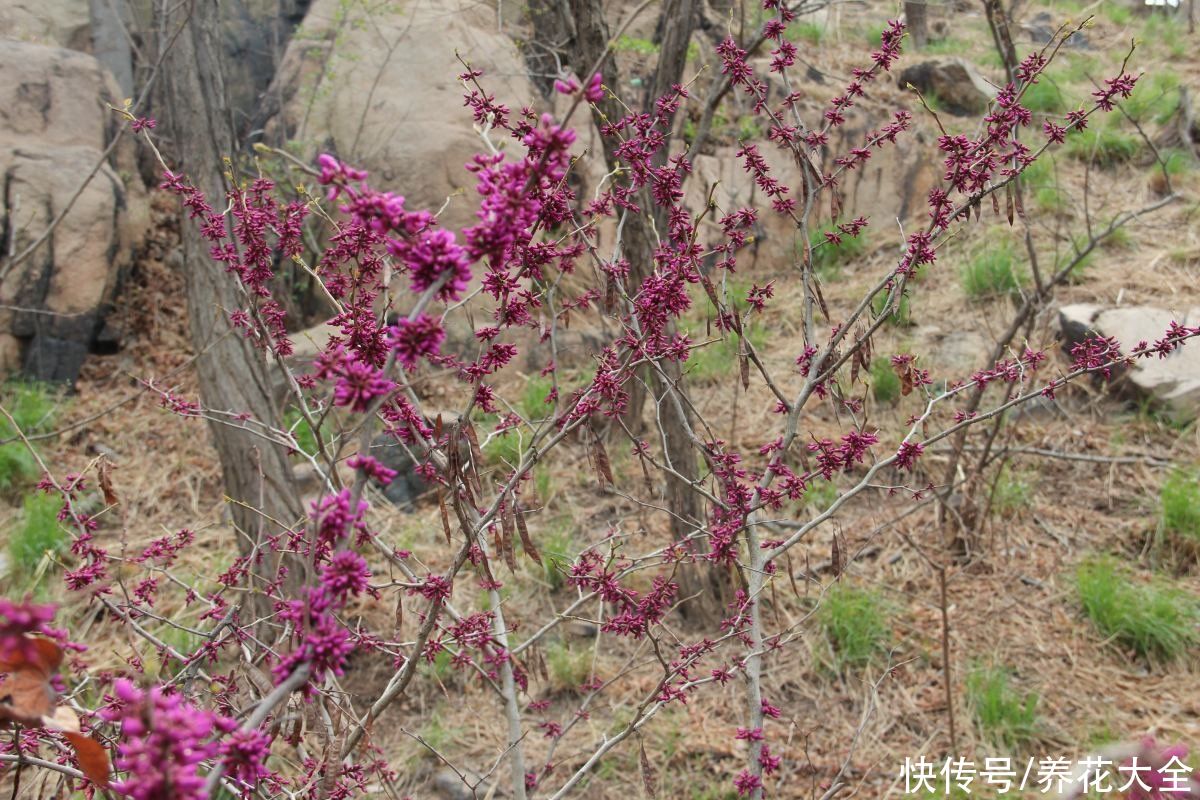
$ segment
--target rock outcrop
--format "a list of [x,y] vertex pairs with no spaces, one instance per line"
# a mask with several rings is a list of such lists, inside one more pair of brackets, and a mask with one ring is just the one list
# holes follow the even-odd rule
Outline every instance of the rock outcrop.
[[67,49],[0,39],[0,70],[6,77],[0,85],[0,169],[4,256],[0,263],[0,373],[20,368],[33,379],[61,382],[73,382],[87,352],[116,338],[116,333],[105,329],[105,319],[133,246],[146,224],[145,194],[134,169],[131,146],[104,153],[117,125],[106,105],[120,105],[120,92],[110,74],[91,56]]
[[979,114],[986,110],[995,93],[994,89],[983,77],[974,65],[960,58],[947,58],[925,61],[905,68],[897,79],[901,89],[911,85],[928,98],[933,97],[941,107],[953,114],[960,115]]
[[[1142,342],[1152,342],[1162,339],[1172,320],[1191,327],[1200,324],[1200,308],[1190,309],[1185,313],[1147,306],[1125,307],[1110,307],[1088,304],[1072,304],[1060,309],[1060,324],[1066,348],[1094,336],[1114,337],[1126,353]],[[1118,376],[1118,385],[1138,397],[1152,400],[1174,419],[1184,422],[1200,417],[1200,344],[1188,342],[1166,358],[1139,358],[1132,367],[1125,370]]]
[[466,70],[456,57],[456,52],[486,74],[482,80],[488,92],[516,112],[537,96],[513,41],[498,31],[492,9],[460,0],[421,0],[398,7],[384,6],[373,12],[334,0],[316,0],[309,9],[300,31],[289,45],[276,80],[269,93],[280,105],[266,125],[270,139],[295,142],[307,158],[324,149],[371,171],[373,185],[406,196],[409,207],[438,209],[450,199],[441,221],[451,230],[473,223],[475,177],[463,168],[475,154],[487,149],[462,101],[464,90],[456,77]]

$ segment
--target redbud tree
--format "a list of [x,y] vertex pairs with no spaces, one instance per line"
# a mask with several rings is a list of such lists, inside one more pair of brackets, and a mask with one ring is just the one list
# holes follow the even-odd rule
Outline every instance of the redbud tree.
[[[162,190],[173,193],[211,246],[211,260],[240,283],[244,305],[225,311],[234,330],[284,373],[290,400],[317,441],[306,451],[295,433],[230,409],[211,409],[152,382],[146,385],[171,413],[239,426],[308,464],[323,488],[300,523],[284,522],[222,568],[216,589],[197,590],[173,570],[200,537],[184,528],[135,550],[110,551],[95,536],[101,520],[79,501],[96,483],[108,507],[120,502],[110,474],[61,474],[48,464],[40,488],[62,498],[61,520],[73,533],[65,587],[158,653],[159,670],[133,659],[121,673],[88,676],[88,650],[53,625],[54,609],[30,603],[0,603],[1,716],[16,729],[0,755],[7,767],[56,771],[83,793],[157,800],[235,796],[264,798],[394,796],[401,769],[371,739],[441,659],[481,688],[504,732],[488,763],[458,763],[435,751],[468,787],[483,794],[497,780],[512,797],[567,798],[615,749],[632,747],[660,713],[716,686],[741,686],[743,724],[728,732],[746,751],[731,787],[747,799],[769,796],[783,764],[781,702],[769,689],[770,664],[794,654],[808,618],[786,622],[771,612],[774,588],[789,583],[788,553],[862,493],[881,492],[910,503],[927,502],[944,489],[921,466],[928,451],[1026,401],[1052,396],[1071,381],[1171,353],[1200,330],[1175,323],[1154,342],[1084,341],[1062,362],[1030,344],[967,376],[934,376],[915,352],[886,353],[916,411],[900,427],[880,428],[862,413],[873,339],[920,269],[938,275],[939,248],[984,207],[1006,205],[1011,224],[1021,171],[1129,96],[1137,79],[1123,67],[1095,89],[1090,104],[1037,128],[1021,97],[1039,81],[1070,29],[1019,63],[972,135],[947,133],[935,139],[944,172],[919,225],[905,235],[898,256],[847,312],[825,306],[813,252],[862,235],[873,220],[840,217],[838,182],[911,131],[913,112],[898,108],[853,148],[822,161],[833,132],[895,65],[905,39],[904,24],[890,21],[879,44],[817,118],[805,118],[797,91],[775,100],[732,36],[717,47],[722,77],[748,99],[764,134],[740,143],[735,156],[758,188],[757,205],[689,208],[684,199],[691,163],[671,135],[670,119],[691,97],[685,85],[600,127],[619,163],[592,197],[577,197],[568,178],[579,154],[571,121],[606,96],[602,74],[562,75],[554,87],[571,101],[562,119],[509,105],[486,91],[488,75],[469,67],[459,76],[482,149],[470,164],[478,202],[475,223],[459,231],[330,154],[309,169],[324,197],[289,197],[263,175],[236,176],[227,197],[207,197],[162,158]],[[715,309],[715,335],[734,342],[740,382],[766,388],[777,423],[746,450],[719,439],[694,406],[684,435],[705,469],[687,484],[704,510],[685,537],[632,538],[615,529],[559,566],[574,596],[561,611],[513,612],[504,591],[528,578],[519,555],[540,568],[534,467],[586,459],[598,480],[657,510],[663,485],[680,478],[667,455],[659,413],[644,436],[621,424],[635,383],[655,387],[652,408],[693,406],[680,375],[699,344],[676,324],[704,301]],[[773,281],[732,297],[727,284],[759,221],[769,214],[788,221],[803,243],[789,278],[803,289],[801,334],[765,345],[786,355],[790,370],[776,371],[745,331],[774,301]],[[370,524],[371,498],[399,475],[371,451],[379,434],[408,450],[415,471],[432,487],[444,557],[427,564]],[[601,638],[631,644],[628,668],[579,687],[578,704],[567,714],[536,691],[538,647],[576,617],[596,620]],[[595,372],[582,386],[563,383],[553,357],[539,366],[552,385],[543,420],[526,419],[511,388],[521,341],[551,342],[566,325],[604,318],[615,333],[591,356]],[[284,305],[271,288],[279,259],[305,260],[304,225],[316,219],[324,225],[323,248],[310,268],[333,306],[334,335],[310,367],[295,367]],[[709,627],[674,625],[684,568],[718,571],[730,588],[728,604]],[[763,0],[770,71],[786,78],[798,54],[783,33],[796,12],[775,0]],[[198,647],[181,650],[150,632],[168,602],[197,610]],[[632,265],[621,241],[628,221],[648,214],[664,221],[648,264]],[[849,475],[851,480],[819,515],[784,530],[768,524],[800,506],[808,492]],[[632,708],[599,740],[587,740],[580,720],[633,691]],[[391,665],[392,678],[370,695],[355,690],[356,664],[372,659]],[[511,434],[523,441],[515,456],[499,468],[482,456],[487,442]],[[843,430],[818,436],[805,413],[824,403],[837,409]],[[778,148],[802,167],[796,185],[775,176],[763,151]],[[434,377],[449,388],[454,411],[431,410],[420,389]],[[394,609],[394,625],[372,628],[360,612],[366,604]],[[629,453],[637,480],[612,474],[614,449]],[[152,122],[130,116],[128,123],[157,156]],[[83,708],[72,692],[86,677],[97,701]],[[469,331],[470,345],[449,347],[454,325]],[[555,766],[560,743],[574,754],[570,769]],[[479,414],[499,415],[497,426],[482,428]],[[847,788],[838,773],[825,796]]]

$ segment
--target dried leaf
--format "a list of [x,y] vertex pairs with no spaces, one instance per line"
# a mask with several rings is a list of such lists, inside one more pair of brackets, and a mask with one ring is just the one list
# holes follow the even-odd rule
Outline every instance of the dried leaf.
[[991,192],[991,203],[992,201],[993,211],[994,215],[999,216],[1000,211],[999,204],[999,200],[995,192]]
[[518,533],[520,537],[523,548],[527,556],[536,564],[540,566],[542,563],[542,559],[529,534],[524,517],[523,509],[518,504],[515,510],[514,518]]
[[1007,218],[1010,228],[1014,223],[1014,197],[1013,186],[1011,183],[1006,186],[1006,208]]
[[517,568],[515,558],[513,539],[514,539],[514,523],[512,517],[511,509],[506,505],[500,510],[502,538],[501,536],[502,555],[506,564],[512,573],[516,574]]
[[445,494],[440,485],[437,490],[437,496],[442,524],[447,543],[450,544],[452,540],[447,506],[445,500]]
[[0,681],[0,718],[15,722],[31,727],[42,727],[42,719],[54,713],[54,695],[46,675],[27,667],[22,667],[8,672]]
[[832,535],[831,554],[831,563],[832,571],[835,577],[840,577],[842,570],[841,556],[839,542],[836,532]]
[[97,466],[99,484],[102,490],[104,501],[107,506],[113,506],[118,505],[120,501],[113,487],[111,475],[113,465],[108,459],[102,457]]
[[68,732],[64,735],[74,749],[80,769],[91,782],[99,787],[107,789],[109,785],[109,777],[111,769],[108,753],[103,746],[88,736],[81,733]]
[[394,618],[393,641],[397,642],[401,640],[401,635],[404,616],[403,605],[402,601],[403,597],[403,593],[397,592]]
[[657,798],[656,772],[650,763],[645,749],[644,742],[640,742],[640,766],[643,785],[647,794],[650,798]]
[[593,442],[592,455],[602,487],[606,484],[611,486],[615,484],[610,461],[601,437],[593,432]]

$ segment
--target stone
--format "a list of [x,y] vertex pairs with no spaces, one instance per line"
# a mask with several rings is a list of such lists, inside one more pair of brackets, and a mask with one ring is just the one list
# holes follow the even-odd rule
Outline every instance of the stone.
[[[65,217],[30,255],[6,273],[0,285],[0,295],[6,308],[0,312],[0,333],[15,337],[23,348],[22,367],[29,378],[54,382],[73,382],[84,359],[102,331],[123,271],[127,267],[136,231],[131,229],[127,215],[129,192],[108,164],[102,164],[94,177],[84,188]],[[5,185],[4,217],[15,224],[12,252],[22,253],[39,238],[79,188],[80,181],[103,157],[99,150],[86,147],[0,148],[0,169]]]
[[911,84],[927,98],[933,96],[942,108],[955,115],[972,115],[984,112],[995,95],[995,90],[971,63],[959,58],[945,58],[924,61],[907,67],[901,71],[898,81],[900,88],[906,88]]
[[86,50],[90,43],[89,0],[5,0],[0,6],[0,29],[6,39],[29,43]]
[[[431,0],[427,3],[383,6],[374,11],[338,0],[315,0],[287,49],[268,98],[277,98],[278,106],[264,123],[269,139],[297,143],[306,159],[325,150],[370,171],[373,186],[406,196],[409,208],[437,210],[450,201],[440,220],[451,231],[474,223],[475,177],[463,167],[487,147],[463,103],[464,89],[456,77],[465,70],[456,57],[456,50],[484,73],[482,84],[516,114],[537,96],[513,40],[498,31],[492,8],[459,0]],[[507,137],[502,133],[492,138],[499,147]]]
[[[1065,348],[1069,351],[1070,347],[1086,338],[1094,336],[1114,337],[1126,353],[1142,342],[1153,342],[1162,338],[1173,320],[1188,326],[1200,325],[1200,308],[1192,308],[1183,313],[1149,306],[1109,307],[1092,304],[1073,304],[1060,309],[1059,320]],[[1139,358],[1132,367],[1118,371],[1115,386],[1137,397],[1151,400],[1176,421],[1188,422],[1200,415],[1200,346],[1191,340],[1166,358]]]

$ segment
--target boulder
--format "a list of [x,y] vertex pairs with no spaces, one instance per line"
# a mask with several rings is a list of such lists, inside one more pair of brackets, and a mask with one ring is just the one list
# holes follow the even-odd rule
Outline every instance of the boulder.
[[[465,70],[455,52],[484,72],[483,86],[516,113],[537,96],[513,40],[498,31],[492,8],[459,0],[441,0],[372,9],[335,0],[315,0],[297,34],[289,44],[276,80],[267,95],[280,104],[265,125],[270,139],[298,144],[305,159],[327,150],[370,171],[373,185],[405,195],[410,208],[438,209],[450,199],[441,221],[451,230],[473,223],[475,179],[464,167],[476,153],[488,150],[463,103],[464,89],[456,77]],[[504,146],[505,135],[494,136],[495,145]]]
[[[102,331],[123,267],[127,265],[133,233],[126,224],[127,193],[124,184],[106,163],[79,195],[67,216],[31,254],[5,275],[0,285],[0,297],[7,308],[0,312],[0,333],[18,341],[23,352],[20,365],[28,376],[37,380],[73,382],[85,357]],[[102,159],[100,150],[84,147],[46,148],[23,147],[0,150],[0,172],[4,178],[6,205],[4,212],[12,229],[11,251],[21,253],[38,239],[75,194],[83,177]],[[15,355],[9,346],[9,360]]]
[[898,81],[900,88],[906,88],[911,84],[927,98],[934,97],[941,107],[954,115],[971,115],[985,112],[996,91],[972,64],[960,58],[929,59],[907,67],[901,71]]
[[[117,286],[149,216],[143,188],[134,168],[132,142],[104,153],[118,124],[106,104],[120,105],[120,92],[110,74],[90,55],[61,48],[0,39],[0,70],[7,78],[0,86],[0,224],[6,232],[5,253],[25,255],[20,261],[0,261],[0,373],[21,367],[30,378],[72,383],[85,356],[101,338],[111,339],[114,331],[103,326]],[[70,210],[51,231],[50,224],[70,205]],[[81,190],[85,178],[95,171],[93,176]]]
[[[1173,320],[1192,327],[1200,323],[1200,308],[1192,308],[1184,313],[1147,306],[1125,307],[1108,307],[1091,304],[1076,304],[1063,307],[1058,317],[1066,349],[1086,338],[1097,336],[1115,337],[1124,352],[1128,352],[1142,342],[1153,342],[1162,338]],[[1191,421],[1200,415],[1200,347],[1194,342],[1189,342],[1165,358],[1139,358],[1132,367],[1121,371],[1117,379],[1117,385],[1138,397],[1152,400],[1174,419],[1183,422]]]
[[6,38],[23,42],[86,50],[90,43],[90,25],[89,0],[5,0],[0,6],[0,30]]

